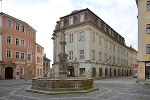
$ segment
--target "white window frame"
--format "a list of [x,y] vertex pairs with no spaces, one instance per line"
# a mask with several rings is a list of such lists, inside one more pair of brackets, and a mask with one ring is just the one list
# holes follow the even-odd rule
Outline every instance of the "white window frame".
[[24,32],[25,32],[25,26],[23,25],[21,25],[21,31]]
[[84,31],[83,31],[79,33],[79,39],[80,41],[84,41]]
[[69,42],[73,42],[73,34],[69,34]]
[[16,22],[16,30],[20,31],[20,24]]
[[23,59],[25,59],[25,53],[23,52],[20,53],[20,58]]
[[79,55],[80,59],[84,59],[84,50],[80,50],[79,53]]
[[25,40],[21,39],[21,46],[25,46]]
[[99,35],[99,45],[101,45],[101,37]]
[[32,76],[30,75],[34,75],[34,70],[32,69],[29,70],[29,75]]
[[28,54],[28,61],[31,61],[33,59],[31,57],[33,56],[30,54]]
[[20,75],[24,75],[24,68],[20,68],[19,73]]
[[73,51],[69,51],[69,59],[72,60],[73,58]]
[[18,45],[19,47],[20,43],[20,39],[18,38],[16,38],[16,45]]
[[92,60],[95,60],[95,52],[96,51],[92,50]]
[[7,18],[7,23],[6,24],[8,28],[12,28],[12,20],[8,19]]
[[16,51],[15,54],[15,58],[18,59],[20,58],[20,52]]
[[[6,50],[6,57],[8,58],[12,58],[12,50]],[[8,53],[9,53],[9,54],[8,55]]]
[[99,53],[99,61],[101,61],[102,56],[100,52]]
[[12,37],[8,35],[6,38],[7,38],[6,41],[7,43],[11,44],[12,42]]
[[86,21],[85,20],[85,13],[81,13],[80,16],[80,22]]
[[92,32],[92,41],[95,42],[95,33]]
[[73,16],[69,18],[69,25],[72,25],[74,22],[74,17]]
[[64,27],[64,20],[61,20],[60,23],[60,27]]

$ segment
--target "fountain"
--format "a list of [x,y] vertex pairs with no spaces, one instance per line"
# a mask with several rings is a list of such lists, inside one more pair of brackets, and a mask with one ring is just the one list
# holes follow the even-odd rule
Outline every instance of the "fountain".
[[65,44],[66,46],[65,35],[64,30],[62,30],[61,33],[61,41],[60,39],[61,51],[59,55],[58,54],[59,58],[59,78],[33,78],[32,81],[32,86],[27,87],[26,91],[31,92],[35,92],[47,94],[58,94],[75,93],[84,93],[96,90],[98,90],[98,88],[94,87],[93,84],[93,79],[91,78],[87,78],[81,77],[83,78],[77,77],[68,77],[67,74],[67,66],[68,64],[67,59],[68,55],[65,52]]

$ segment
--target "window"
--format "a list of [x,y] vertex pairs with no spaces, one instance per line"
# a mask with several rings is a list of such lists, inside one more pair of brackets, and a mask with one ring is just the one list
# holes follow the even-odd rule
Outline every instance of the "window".
[[84,50],[80,50],[80,59],[83,59],[84,57]]
[[32,49],[34,50],[34,45],[32,45]]
[[72,42],[73,42],[73,34],[70,34],[69,37],[69,41]]
[[107,40],[105,40],[105,41],[104,44],[105,42],[105,47],[107,47]]
[[99,44],[101,44],[101,37],[99,37]]
[[113,57],[113,64],[115,64],[115,57]]
[[20,30],[20,24],[18,23],[16,23],[16,30]]
[[7,36],[7,43],[11,43],[11,36]]
[[73,51],[69,51],[69,59],[73,59]]
[[39,76],[39,67],[37,70],[37,76]]
[[99,19],[97,19],[97,25],[100,29],[101,25],[101,20]]
[[21,54],[21,59],[25,59],[25,56],[24,55],[26,54],[22,53]]
[[80,72],[80,75],[85,75],[85,68],[79,68]]
[[113,50],[115,51],[115,46],[114,44]]
[[109,33],[111,36],[111,28],[109,28]]
[[24,68],[20,68],[20,75],[24,75]]
[[96,75],[96,68],[92,68],[92,77],[95,77]]
[[29,28],[28,35],[32,34],[31,33],[30,29]]
[[111,56],[109,56],[109,61],[111,64]]
[[28,48],[30,48],[30,41],[28,44]]
[[32,36],[34,39],[34,34],[36,33],[32,32]]
[[80,16],[80,22],[83,22],[85,20],[85,16],[83,12]]
[[120,59],[118,57],[118,64],[120,64]]
[[102,76],[102,68],[99,68],[99,76]]
[[11,54],[12,56],[11,51],[12,50],[7,50],[7,52],[6,56],[9,58],[11,58]]
[[19,38],[16,38],[16,45],[19,45]]
[[28,54],[28,60],[31,60],[31,54]]
[[7,20],[7,27],[11,28],[12,26],[11,27],[12,23],[11,20]]
[[48,63],[46,63],[46,66],[48,66]]
[[147,33],[150,33],[150,24],[147,24]]
[[64,20],[61,20],[60,27],[64,27]]
[[101,53],[99,53],[99,61],[101,61]]
[[70,17],[70,22],[69,20],[71,26],[73,23],[73,17]]
[[21,46],[25,46],[24,41],[25,40],[21,40]]
[[16,52],[16,58],[20,59],[19,58],[19,52]]
[[21,27],[21,31],[24,32],[25,32],[25,26],[23,24]]
[[30,69],[29,72],[30,75],[33,75],[33,69]]
[[120,50],[120,49],[118,46],[118,54]]
[[146,53],[149,54],[150,54],[150,44],[147,44],[146,47]]
[[105,54],[105,58],[104,59],[106,63],[107,61],[107,54]]
[[147,1],[147,10],[150,10],[150,1]]
[[95,33],[92,33],[92,41],[95,41]]
[[84,32],[80,32],[80,41],[83,41],[84,39]]
[[92,50],[92,60],[96,59],[95,58],[95,52],[96,51]]
[[109,49],[111,49],[111,42],[109,42]]
[[42,75],[42,69],[40,69],[40,75]]

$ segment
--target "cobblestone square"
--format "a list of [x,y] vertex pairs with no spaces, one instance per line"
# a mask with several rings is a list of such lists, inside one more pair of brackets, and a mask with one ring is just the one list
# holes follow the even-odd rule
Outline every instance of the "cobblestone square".
[[136,79],[130,76],[131,77],[121,77],[98,80],[95,80],[94,82],[94,86],[99,87],[99,90],[93,92],[78,94],[66,94],[48,95],[43,94],[28,92],[23,91],[30,85],[31,85],[32,81],[30,80],[25,81],[24,79],[16,80],[15,79],[11,80],[0,80],[0,100],[149,100],[150,98],[150,85],[146,85],[142,82],[136,83]]

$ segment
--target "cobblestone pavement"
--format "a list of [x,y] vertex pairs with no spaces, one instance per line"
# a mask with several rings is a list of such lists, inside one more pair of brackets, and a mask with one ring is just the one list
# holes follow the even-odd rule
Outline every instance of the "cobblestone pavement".
[[140,83],[136,83],[136,79],[132,77],[119,77],[115,78],[111,78],[107,79],[97,80],[94,81],[94,85],[97,87],[99,87],[99,90],[92,92],[80,94],[67,94],[49,95],[41,94],[37,93],[27,92],[23,91],[30,85],[31,85],[31,80],[28,80],[26,81],[22,79],[20,80],[0,80],[0,100],[150,100],[150,85],[146,85],[141,82]]

